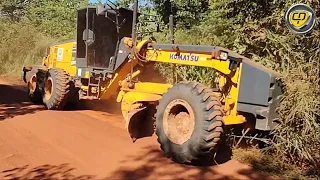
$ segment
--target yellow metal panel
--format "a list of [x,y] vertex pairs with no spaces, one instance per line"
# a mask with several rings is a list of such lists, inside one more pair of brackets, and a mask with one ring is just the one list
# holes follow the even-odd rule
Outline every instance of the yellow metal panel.
[[168,91],[168,89],[172,87],[172,85],[170,84],[153,83],[150,82],[138,82],[140,83],[135,83],[135,86],[134,91],[136,91],[148,93],[158,94],[162,95],[164,93]]
[[[126,97],[128,92],[129,93],[133,95],[136,94],[139,96],[135,97],[130,98],[132,99],[139,99],[139,101],[153,101],[155,100],[152,98],[151,99],[147,97],[157,97],[160,95],[162,96],[165,92],[169,91],[167,90],[173,86],[170,84],[153,83],[145,82],[138,82],[140,83],[135,83],[134,89],[130,89],[126,87],[122,87],[121,90],[118,95],[117,102],[121,102],[122,99],[125,95]],[[146,97],[146,99],[143,99],[139,97]],[[155,96],[151,96],[152,93]]]
[[90,76],[88,71],[86,71],[85,74],[85,78],[89,78]]
[[[127,129],[131,119],[131,118],[134,114],[128,113],[133,111],[138,108],[139,108],[139,104],[135,104],[138,102],[143,102],[158,101],[163,96],[149,93],[134,92],[130,92],[124,93],[124,91],[120,91],[119,96],[120,94],[121,98],[118,97],[118,102],[120,102],[121,101],[121,108],[122,114],[126,122],[126,127]],[[119,99],[122,99],[122,101],[121,100]]]
[[76,74],[75,57],[72,57],[72,52],[73,46],[77,43],[75,42],[67,42],[69,43],[64,43],[52,46],[50,49],[50,53],[47,59],[45,59],[45,63],[51,68],[53,67],[57,67],[63,69],[72,76],[75,76]]
[[231,111],[230,112],[231,115],[234,116],[238,114],[237,110],[238,102],[237,104],[239,94],[240,78],[241,78],[240,76],[242,69],[242,63],[241,63],[239,68],[238,69],[236,73],[237,78],[238,76],[238,80],[237,84],[232,84],[231,86],[230,93],[230,97],[227,102],[229,103],[227,104],[230,104]]
[[[192,66],[207,67],[212,68],[224,74],[229,75],[232,81],[232,82],[237,83],[238,81],[238,77],[236,74],[232,75],[233,73],[229,68],[229,61],[225,61],[216,59],[212,59],[212,53],[208,54],[202,53],[204,54],[196,53],[189,53],[191,52],[185,53],[181,52],[180,55],[187,55],[187,56],[191,54],[194,56],[199,56],[199,60],[180,60],[170,59],[170,55],[177,53],[175,52],[159,50],[149,49],[148,50],[146,54],[146,59],[150,61],[175,64]],[[239,69],[238,67],[237,72]]]
[[147,44],[153,42],[150,40],[144,40],[140,42],[139,42],[136,47],[136,52],[139,52],[137,53],[141,52],[141,48],[142,50]]
[[[242,123],[246,120],[242,116],[238,116],[237,108],[237,104],[239,89],[241,67],[242,63],[235,71],[231,71],[229,68],[230,61],[219,60],[212,57],[212,53],[208,53],[204,52],[203,53],[195,52],[179,52],[175,50],[167,50],[155,49],[151,48],[145,49],[143,48],[147,41],[145,41],[140,43],[138,48],[141,52],[145,51],[146,60],[150,61],[183,65],[192,66],[205,67],[212,68],[220,73],[222,76],[219,80],[219,85],[222,87],[223,91],[221,95],[224,106],[224,110],[226,113],[225,120],[227,124],[237,124]],[[139,85],[135,87],[135,90],[143,91],[143,90],[147,89],[154,93],[155,93],[152,89],[153,85],[151,83],[150,86],[146,84],[139,87]],[[184,60],[172,58],[175,55],[181,55],[187,57]],[[157,89],[158,87],[153,88]]]
[[119,82],[123,81],[131,70],[131,64],[133,68],[134,67],[138,64],[138,62],[135,58],[133,61],[128,62],[128,61],[124,63],[122,67],[118,69],[116,76],[113,77],[110,81],[110,83],[102,94],[101,97],[101,99],[108,99],[114,95],[116,95],[119,91],[120,89]]
[[223,123],[226,125],[232,125],[241,124],[245,122],[246,120],[244,119],[246,118],[240,115],[236,116],[231,116],[231,115],[229,116],[224,116],[223,119]]

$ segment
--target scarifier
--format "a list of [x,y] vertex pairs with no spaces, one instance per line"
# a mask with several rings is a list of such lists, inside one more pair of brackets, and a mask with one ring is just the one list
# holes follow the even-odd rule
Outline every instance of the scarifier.
[[[138,1],[134,2],[134,10],[114,6],[112,3],[100,4],[96,7],[85,7],[77,10],[77,23],[76,40],[52,46],[41,66],[24,67],[24,78],[29,90],[28,92],[30,101],[44,103],[48,109],[64,109],[69,102],[74,102],[80,99],[107,99],[117,94],[117,102],[121,103],[121,108],[126,127],[133,141],[143,137],[152,136],[155,132],[162,149],[166,156],[179,163],[191,163],[211,158],[217,150],[217,145],[221,143],[225,128],[245,123],[250,115],[255,117],[255,129],[266,131],[274,129],[278,122],[276,108],[282,95],[280,74],[225,48],[214,46],[201,46],[177,44],[159,44],[152,38],[137,42],[137,18],[142,14],[138,13]],[[217,74],[217,88],[208,87],[198,82],[182,82],[175,84],[168,84],[138,81],[137,78],[146,66],[155,63],[164,63],[212,68]],[[173,19],[170,15],[170,30],[173,41]]]

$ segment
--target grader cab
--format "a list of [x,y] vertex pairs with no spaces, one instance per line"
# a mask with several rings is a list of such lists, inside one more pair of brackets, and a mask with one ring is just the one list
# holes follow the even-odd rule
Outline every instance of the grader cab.
[[[154,39],[150,39],[137,42],[136,37],[136,27],[138,14],[137,9],[139,2],[135,1],[134,10],[114,7],[108,4],[95,7],[87,7],[78,10],[76,46],[76,74],[70,74],[64,69],[49,63],[40,67],[25,68],[26,75],[31,71],[32,77],[27,75],[26,82],[35,84],[36,90],[28,92],[32,95],[39,95],[48,109],[63,109],[74,93],[80,94],[80,98],[107,99],[114,95],[118,95],[117,102],[121,103],[121,108],[126,127],[133,141],[143,137],[150,136],[155,132],[162,149],[166,156],[177,162],[184,163],[190,163],[203,160],[212,157],[220,143],[226,127],[244,123],[248,120],[247,113],[255,117],[255,128],[264,131],[269,131],[274,128],[278,120],[276,109],[282,93],[281,88],[280,74],[256,63],[236,53],[224,48],[213,46],[202,46],[175,44],[159,44]],[[136,79],[146,66],[155,62],[212,68],[217,74],[218,79],[217,84],[218,89],[214,89],[197,82],[190,82],[186,81],[175,84],[166,84],[151,82],[141,82]]]

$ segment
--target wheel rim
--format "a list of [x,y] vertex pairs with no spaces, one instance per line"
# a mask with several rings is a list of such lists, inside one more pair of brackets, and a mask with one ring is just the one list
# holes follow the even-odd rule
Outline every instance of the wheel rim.
[[46,80],[45,85],[45,89],[44,87],[45,93],[44,93],[45,95],[45,99],[48,100],[51,98],[53,87],[53,82],[51,77],[50,77]]
[[36,77],[37,76],[33,75],[29,82],[29,91],[30,93],[34,93],[36,89]]
[[195,126],[195,120],[194,113],[190,105],[185,101],[180,99],[176,99],[176,100],[171,101],[166,108],[164,114],[163,119],[163,123],[164,131],[167,136],[171,142],[181,145],[189,140],[194,130]]

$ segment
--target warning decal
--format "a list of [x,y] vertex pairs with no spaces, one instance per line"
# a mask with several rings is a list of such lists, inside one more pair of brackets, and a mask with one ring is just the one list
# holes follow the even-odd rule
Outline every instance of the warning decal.
[[57,57],[57,61],[62,61],[63,60],[63,56],[64,50],[63,48],[58,48]]

